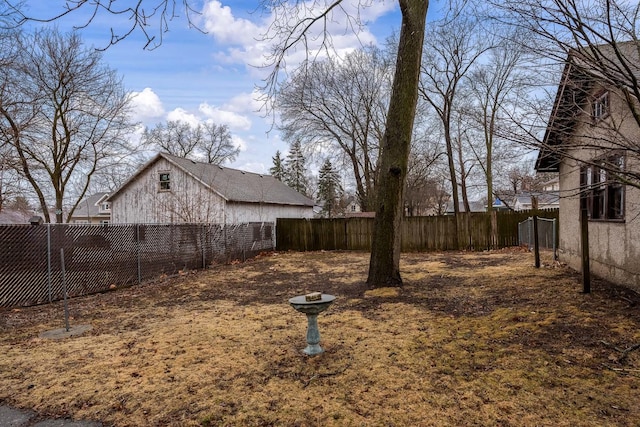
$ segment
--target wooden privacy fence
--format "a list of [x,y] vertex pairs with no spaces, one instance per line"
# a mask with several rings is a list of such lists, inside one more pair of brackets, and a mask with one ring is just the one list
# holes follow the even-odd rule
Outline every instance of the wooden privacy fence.
[[[558,219],[558,209],[553,210],[506,211],[498,212],[462,214],[458,217],[446,216],[404,217],[402,225],[401,235],[402,243],[401,251],[470,250],[496,249],[518,245],[518,223],[535,215],[545,218]],[[323,250],[370,250],[374,218],[300,219],[290,219],[278,218],[276,228],[276,250],[308,251]],[[456,243],[456,224],[458,230]]]

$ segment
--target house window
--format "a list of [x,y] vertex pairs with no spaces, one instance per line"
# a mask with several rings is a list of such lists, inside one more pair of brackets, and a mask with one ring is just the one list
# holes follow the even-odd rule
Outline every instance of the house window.
[[102,225],[106,225],[110,224],[110,221],[108,220],[101,220],[100,223]]
[[162,191],[168,191],[171,189],[170,184],[170,173],[166,172],[161,172],[159,175],[159,190]]
[[593,109],[592,113],[594,121],[598,121],[604,118],[609,115],[610,106],[609,101],[609,92],[604,92],[595,98],[593,105]]
[[100,206],[100,210],[103,211],[110,211],[110,203],[102,203]]
[[581,209],[587,209],[588,217],[593,220],[611,220],[615,221],[624,219],[624,185],[616,178],[616,170],[624,170],[624,157],[620,155],[614,155],[596,162],[592,165],[585,166],[581,170]]

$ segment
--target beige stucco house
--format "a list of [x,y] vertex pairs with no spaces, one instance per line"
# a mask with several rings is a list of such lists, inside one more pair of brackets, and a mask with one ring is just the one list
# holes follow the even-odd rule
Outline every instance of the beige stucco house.
[[107,198],[111,205],[111,223],[201,223],[234,224],[253,222],[275,222],[276,218],[313,218],[313,201],[269,175],[263,175],[190,160],[163,153],[159,153]]
[[[631,112],[638,107],[637,84],[633,86],[634,76],[640,76],[640,63],[637,43],[625,43],[617,46],[617,55],[611,46],[601,46],[590,52],[575,51],[570,54],[566,63],[544,139],[544,143],[536,163],[536,170],[544,172],[559,172],[559,258],[575,269],[581,271],[581,248],[580,217],[582,208],[587,211],[588,219],[590,266],[593,274],[640,291],[640,190],[623,182],[640,168],[638,163],[639,120]],[[605,69],[587,65],[600,63],[609,68]]]

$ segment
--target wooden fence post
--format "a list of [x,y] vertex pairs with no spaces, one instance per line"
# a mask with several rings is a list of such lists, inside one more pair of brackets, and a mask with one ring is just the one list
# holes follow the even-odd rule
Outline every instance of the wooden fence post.
[[497,217],[497,213],[495,210],[491,210],[490,227],[490,232],[489,249],[495,249],[499,248],[499,239],[498,232]]

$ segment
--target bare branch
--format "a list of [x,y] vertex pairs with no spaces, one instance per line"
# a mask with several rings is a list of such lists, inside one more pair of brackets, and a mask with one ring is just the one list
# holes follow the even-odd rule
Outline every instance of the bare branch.
[[162,45],[164,35],[169,29],[170,22],[181,17],[180,11],[184,12],[189,27],[204,33],[195,22],[195,17],[201,14],[191,6],[192,0],[136,0],[122,6],[122,3],[111,0],[66,0],[62,10],[52,12],[51,16],[43,16],[39,17],[28,15],[23,11],[22,2],[16,3],[11,0],[3,0],[14,16],[14,25],[18,27],[29,22],[49,23],[72,15],[77,16],[83,11],[89,11],[83,22],[75,25],[74,29],[83,29],[93,24],[102,15],[110,16],[119,23],[125,23],[122,28],[111,26],[110,31],[110,41],[101,50],[116,44],[138,31],[143,35],[145,42],[143,48],[149,50],[155,49]]

